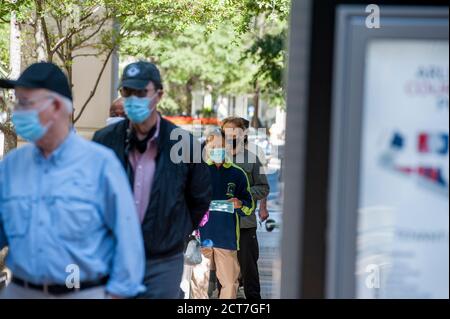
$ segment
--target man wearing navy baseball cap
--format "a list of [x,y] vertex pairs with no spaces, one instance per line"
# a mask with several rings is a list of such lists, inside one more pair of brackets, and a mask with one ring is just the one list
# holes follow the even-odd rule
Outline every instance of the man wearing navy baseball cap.
[[115,297],[132,297],[146,290],[142,284],[145,263],[141,231],[127,177],[115,155],[108,149],[78,136],[72,128],[72,94],[66,77],[59,67],[51,63],[36,63],[27,68],[17,80],[0,80],[0,87],[15,88],[16,101],[11,119],[18,135],[31,143],[9,153],[0,164],[0,249],[9,245],[9,254],[5,264],[13,273],[12,283],[0,292],[0,298],[103,298],[108,295]]
[[201,149],[200,145],[194,147],[194,143],[198,143],[189,133],[166,120],[157,112],[157,106],[164,94],[160,72],[154,64],[146,61],[140,61],[127,65],[124,69],[120,85],[120,92],[124,100],[124,108],[127,119],[98,131],[94,136],[95,141],[113,149],[127,171],[131,185],[134,191],[134,197],[142,227],[146,254],[146,272],[144,281],[147,291],[138,297],[172,299],[181,297],[180,285],[183,271],[183,255],[185,240],[198,226],[203,216],[209,208],[211,193],[209,170],[199,155],[199,162],[184,162],[178,163],[172,160],[172,147],[182,145],[182,149],[190,150]]

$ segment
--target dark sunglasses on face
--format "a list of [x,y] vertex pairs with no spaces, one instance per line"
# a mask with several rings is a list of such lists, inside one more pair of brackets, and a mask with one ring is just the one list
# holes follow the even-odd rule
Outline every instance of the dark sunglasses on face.
[[235,149],[241,141],[241,139],[239,138],[229,138],[231,139],[227,139],[226,142],[228,145],[232,146],[233,149]]
[[148,90],[146,89],[133,89],[125,87],[124,87],[120,89],[120,92],[122,96],[123,97],[128,98],[126,97],[134,96],[142,98],[142,97],[146,97],[148,93]]

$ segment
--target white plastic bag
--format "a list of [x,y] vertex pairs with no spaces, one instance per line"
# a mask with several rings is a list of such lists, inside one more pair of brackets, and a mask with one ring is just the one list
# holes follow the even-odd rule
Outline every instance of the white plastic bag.
[[202,262],[202,258],[200,248],[200,242],[196,239],[191,239],[188,243],[184,256],[184,261],[186,265],[188,265],[192,266],[200,264]]

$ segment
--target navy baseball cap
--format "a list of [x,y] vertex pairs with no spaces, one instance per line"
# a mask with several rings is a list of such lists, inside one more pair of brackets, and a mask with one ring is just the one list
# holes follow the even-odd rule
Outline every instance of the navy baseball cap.
[[144,61],[139,61],[127,65],[123,71],[122,78],[120,83],[120,87],[125,87],[133,89],[144,89],[148,85],[151,80],[156,86],[162,86],[160,73],[157,67],[152,63]]
[[72,100],[72,93],[66,76],[59,67],[52,63],[46,62],[39,62],[31,65],[26,69],[24,71],[17,80],[0,79],[0,87],[5,88],[11,88],[20,87],[36,89],[46,89],[55,92]]

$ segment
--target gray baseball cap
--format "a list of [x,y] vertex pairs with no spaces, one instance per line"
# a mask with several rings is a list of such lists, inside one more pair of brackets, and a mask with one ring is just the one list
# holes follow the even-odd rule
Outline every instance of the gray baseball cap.
[[159,71],[157,67],[152,63],[143,61],[139,61],[130,64],[126,66],[123,72],[120,84],[120,87],[125,87],[133,89],[144,89],[148,85],[150,81],[156,85],[161,86],[161,76]]

